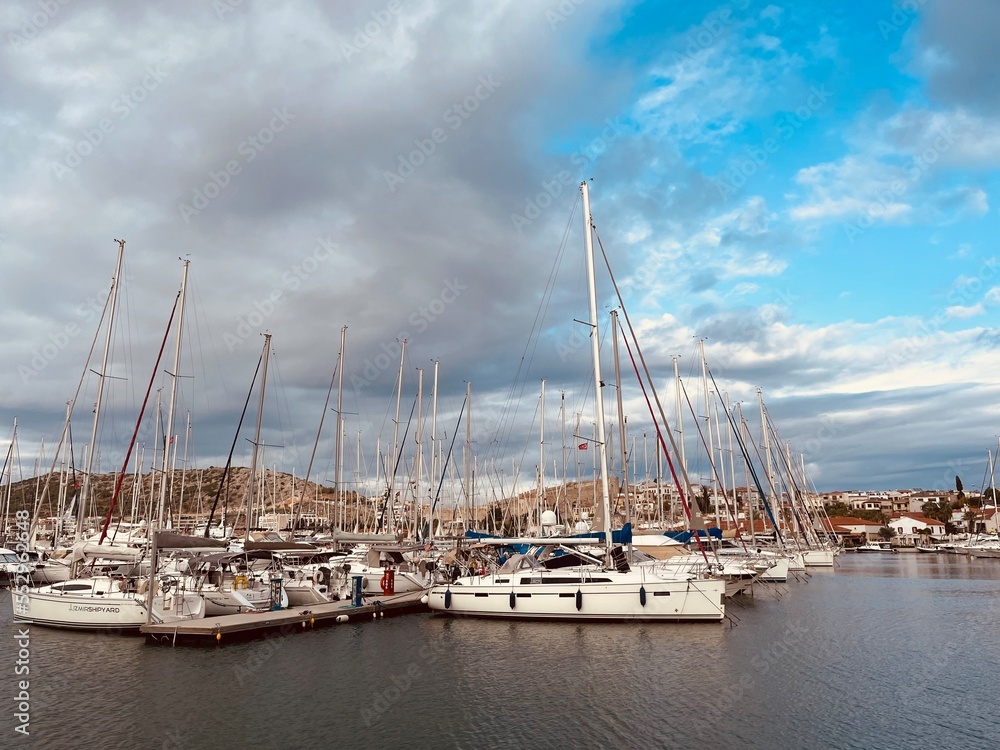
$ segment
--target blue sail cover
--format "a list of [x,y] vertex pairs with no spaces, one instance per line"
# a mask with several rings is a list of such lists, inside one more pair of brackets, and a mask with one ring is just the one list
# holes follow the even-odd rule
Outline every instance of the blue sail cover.
[[[612,535],[612,542],[615,544],[629,544],[632,540],[632,527],[631,523],[627,523],[619,530],[613,530]],[[605,536],[604,532],[592,532],[583,534],[575,534],[561,538],[584,539],[588,539],[592,538],[596,541],[605,541]],[[496,535],[469,530],[465,534],[466,538],[471,540],[482,539],[491,539],[502,538]],[[519,545],[509,545],[522,554],[526,552],[530,545]],[[721,530],[718,535],[721,539]],[[523,547],[524,549],[517,549]]]
[[[691,541],[695,534],[695,531],[689,530],[684,531],[672,532],[665,532],[665,536],[685,544]],[[717,527],[712,527],[706,530],[698,530],[697,533],[700,538],[711,537],[722,540],[722,530]]]

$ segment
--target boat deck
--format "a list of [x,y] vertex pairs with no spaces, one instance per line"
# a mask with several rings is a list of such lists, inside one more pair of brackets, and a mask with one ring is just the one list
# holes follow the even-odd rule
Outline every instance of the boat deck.
[[354,606],[349,600],[295,607],[279,610],[242,613],[169,623],[143,625],[140,629],[149,642],[169,645],[182,644],[220,645],[275,634],[286,635],[317,627],[323,627],[346,622],[357,622],[382,616],[427,609],[427,605],[421,602],[425,590],[390,596],[366,597],[362,606]]

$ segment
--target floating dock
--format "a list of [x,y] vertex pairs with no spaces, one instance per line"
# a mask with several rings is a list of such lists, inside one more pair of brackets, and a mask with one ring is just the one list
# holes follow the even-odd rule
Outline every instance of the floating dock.
[[426,590],[390,596],[366,597],[361,605],[353,605],[349,600],[295,607],[278,610],[251,612],[168,623],[142,625],[140,629],[149,642],[167,645],[222,645],[275,634],[286,635],[317,627],[325,627],[348,622],[357,622],[380,617],[429,609],[421,600]]

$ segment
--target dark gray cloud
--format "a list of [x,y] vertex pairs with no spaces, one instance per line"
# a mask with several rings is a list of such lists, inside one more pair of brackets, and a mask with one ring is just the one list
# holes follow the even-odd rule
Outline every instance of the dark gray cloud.
[[928,92],[936,101],[960,106],[979,113],[992,115],[1000,111],[1000,55],[996,43],[996,30],[1000,25],[1000,6],[990,0],[960,0],[956,2],[933,0],[921,8],[922,17],[914,39],[916,51],[915,67],[928,76]]
[[[421,367],[428,414],[433,360],[440,360],[439,440],[452,435],[468,382],[472,382],[476,456],[503,464],[537,449],[539,381],[547,378],[549,420],[564,389],[571,432],[578,414],[586,433],[592,393],[587,319],[577,184],[592,177],[595,221],[619,282],[642,312],[681,311],[675,331],[652,325],[646,353],[660,386],[672,376],[671,354],[683,351],[689,369],[692,334],[708,336],[715,371],[745,400],[757,384],[788,389],[830,388],[854,366],[825,352],[822,345],[790,349],[774,329],[789,320],[785,307],[737,307],[716,297],[742,278],[781,273],[777,267],[753,268],[759,254],[774,262],[799,252],[799,238],[773,224],[768,204],[750,191],[729,200],[697,164],[688,163],[675,133],[695,137],[704,95],[712,93],[712,122],[733,124],[757,108],[746,85],[781,80],[801,99],[795,65],[711,67],[718,89],[700,81],[689,89],[683,122],[671,124],[668,108],[654,109],[655,128],[636,114],[637,91],[660,83],[649,59],[602,61],[589,46],[615,30],[627,6],[585,2],[555,26],[549,14],[559,3],[250,3],[68,3],[40,25],[31,22],[38,3],[25,0],[5,6],[5,46],[0,57],[0,261],[4,315],[0,317],[0,419],[19,418],[23,454],[32,455],[44,434],[48,459],[93,339],[115,262],[115,237],[128,239],[122,314],[114,341],[101,460],[105,470],[121,461],[177,291],[183,257],[192,260],[175,433],[192,414],[191,460],[201,466],[224,463],[267,331],[275,335],[264,422],[265,463],[304,473],[346,324],[345,413],[349,467],[359,429],[367,462],[361,478],[374,476],[375,440],[384,454],[391,439],[401,342],[407,340],[400,414],[409,415]],[[986,27],[947,17],[933,6],[917,43],[955,48],[955,69],[984,76],[949,89],[945,67],[931,76],[944,95],[989,102],[984,46],[962,41]],[[876,477],[871,425],[838,431],[822,461],[824,485]],[[774,404],[789,437],[808,442],[818,429],[809,416],[850,410],[858,396],[832,394],[827,402],[802,395]],[[95,380],[89,376],[73,420],[74,442],[88,442]],[[332,415],[329,411],[314,477],[330,478]],[[154,378],[166,410],[173,338]],[[257,395],[238,439],[237,462],[246,463]],[[155,427],[148,417],[139,435],[149,464]],[[604,279],[599,283],[602,319],[617,302]],[[877,440],[883,445],[913,436],[902,428]],[[665,39],[668,59],[688,42]],[[640,397],[629,389],[629,403],[643,415]]]

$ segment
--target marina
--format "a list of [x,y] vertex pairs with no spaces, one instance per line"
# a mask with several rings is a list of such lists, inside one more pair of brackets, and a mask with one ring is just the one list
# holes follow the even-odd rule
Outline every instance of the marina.
[[[997,727],[992,687],[1000,662],[991,644],[1000,610],[996,562],[951,555],[841,555],[834,569],[816,569],[783,587],[744,598],[732,607],[739,624],[533,622],[454,617],[420,611],[382,619],[361,618],[338,625],[223,643],[217,648],[151,646],[145,640],[30,627],[32,737],[43,748],[71,735],[84,747],[322,747],[334,736],[354,747],[514,748],[556,746],[641,748],[673,746],[822,749],[944,747],[985,749],[994,745]],[[0,661],[13,665],[17,645],[9,637],[0,642]],[[121,710],[127,704],[156,706],[146,717]],[[8,606],[0,606],[0,626],[12,630]],[[0,730],[11,731],[11,715],[1,715]],[[114,721],[96,722],[94,715],[122,715]],[[79,691],[82,684],[101,684],[101,690]]]
[[1000,506],[996,464],[1000,454],[1000,103],[998,95],[1000,0],[780,4],[770,0],[414,3],[394,0],[148,3],[5,0],[0,215],[0,636],[0,749],[375,749],[991,750],[999,745]]

